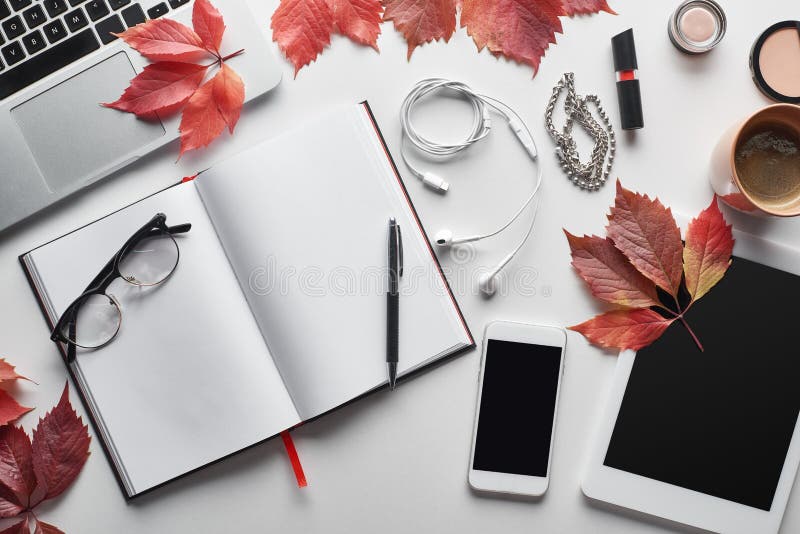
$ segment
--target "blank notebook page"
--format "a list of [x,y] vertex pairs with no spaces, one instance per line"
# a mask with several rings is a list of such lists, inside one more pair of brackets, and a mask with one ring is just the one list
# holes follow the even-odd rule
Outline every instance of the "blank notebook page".
[[115,463],[120,462],[123,482],[131,496],[273,435],[300,421],[193,185],[185,183],[166,190],[31,252],[37,275],[47,293],[43,299],[57,317],[83,290],[128,237],[158,212],[167,214],[167,224],[192,223],[192,230],[175,238],[180,248],[180,261],[173,276],[162,284],[151,288],[138,288],[118,279],[108,290],[122,303],[123,323],[116,340],[99,350],[79,352],[73,369],[90,398],[100,430],[109,438]]
[[302,419],[308,419],[330,410],[386,382],[386,294],[388,219],[395,216],[403,231],[405,273],[401,279],[399,367],[400,375],[471,342],[457,311],[364,105],[352,105],[212,167],[194,180]]

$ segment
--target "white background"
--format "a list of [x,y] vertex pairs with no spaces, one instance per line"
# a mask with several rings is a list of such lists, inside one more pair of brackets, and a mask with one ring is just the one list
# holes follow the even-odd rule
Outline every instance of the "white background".
[[[542,115],[552,87],[564,71],[575,71],[578,93],[598,93],[619,126],[609,37],[632,26],[636,35],[646,128],[629,136],[618,130],[618,155],[612,176],[620,176],[627,187],[658,196],[676,211],[693,216],[711,200],[706,170],[711,149],[725,128],[768,103],[751,82],[747,65],[749,49],[759,33],[774,22],[799,16],[793,1],[722,2],[728,16],[728,34],[718,48],[706,56],[686,57],[671,46],[666,33],[667,20],[678,1],[610,1],[620,16],[602,15],[563,21],[565,32],[547,54],[535,79],[530,69],[479,53],[463,29],[448,42],[419,47],[407,63],[405,42],[389,23],[382,25],[381,54],[337,36],[319,60],[293,78],[293,67],[283,60],[284,81],[273,93],[246,107],[234,137],[225,136],[203,152],[174,163],[179,149],[175,143],[90,190],[0,236],[0,352],[40,385],[24,383],[13,389],[21,401],[38,409],[21,420],[27,430],[57,401],[67,375],[17,261],[18,254],[169,184],[181,177],[336,105],[368,99],[399,163],[399,104],[410,87],[422,77],[439,76],[460,80],[513,106],[529,124],[541,150],[545,174],[543,205],[533,238],[507,270],[511,278],[523,265],[536,269],[535,296],[510,293],[487,301],[478,296],[473,283],[458,283],[456,276],[469,280],[470,272],[499,260],[525,231],[523,224],[468,251],[469,262],[443,254],[443,266],[452,269],[459,302],[479,343],[487,321],[503,319],[565,326],[583,321],[598,309],[571,268],[562,226],[575,233],[601,233],[614,193],[613,182],[597,193],[584,193],[569,184],[556,165]],[[469,490],[466,479],[480,352],[473,351],[402,385],[393,393],[379,393],[293,432],[311,486],[298,490],[280,439],[261,445],[127,504],[95,437],[91,445],[92,455],[74,486],[63,497],[38,509],[40,516],[71,534],[263,532],[465,532],[628,533],[673,532],[676,526],[595,507],[581,495],[579,484],[595,426],[601,414],[616,356],[591,347],[579,336],[570,332],[555,441],[550,490],[540,502],[478,496]],[[457,161],[436,167],[453,185],[445,198],[425,190],[400,166],[429,234],[446,225],[461,235],[492,230],[515,210],[532,186],[534,169],[499,117],[492,136]],[[468,105],[443,98],[420,108],[419,127],[428,134],[455,140],[470,123]],[[778,242],[800,245],[800,221],[730,217],[738,227]],[[791,496],[781,532],[800,532],[800,493]],[[278,0],[254,3],[252,7],[269,40],[269,18]],[[85,413],[76,395],[72,396],[79,413]]]

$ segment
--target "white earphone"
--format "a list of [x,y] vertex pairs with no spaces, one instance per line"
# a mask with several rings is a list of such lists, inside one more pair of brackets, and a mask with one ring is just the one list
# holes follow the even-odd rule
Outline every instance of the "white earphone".
[[[405,98],[401,107],[400,117],[404,139],[409,139],[415,147],[422,151],[435,156],[451,156],[469,147],[489,135],[491,128],[490,108],[504,116],[515,135],[537,167],[537,175],[534,187],[530,195],[513,216],[500,228],[487,234],[459,237],[454,237],[452,231],[448,229],[440,230],[435,236],[436,246],[449,247],[493,237],[506,229],[520,216],[536,197],[542,182],[542,170],[537,158],[537,149],[531,133],[518,114],[507,105],[496,99],[476,93],[464,83],[435,78],[430,78],[419,81]],[[413,105],[419,100],[430,93],[442,89],[450,89],[463,95],[473,107],[473,123],[470,135],[461,142],[453,144],[443,144],[432,141],[418,134],[414,128],[410,116]],[[480,291],[489,297],[496,292],[495,278],[523,246],[532,233],[538,209],[538,200],[534,205],[530,226],[524,237],[516,247],[491,271],[481,274],[478,281]],[[449,189],[449,183],[434,173],[420,171],[407,160],[403,145],[401,149],[402,158],[409,170],[427,186],[440,193],[446,193]]]

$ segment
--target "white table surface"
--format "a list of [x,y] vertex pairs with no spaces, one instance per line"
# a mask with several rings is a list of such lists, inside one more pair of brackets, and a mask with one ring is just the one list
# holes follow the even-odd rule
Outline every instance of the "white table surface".
[[[216,141],[209,150],[176,161],[176,143],[0,237],[0,352],[40,385],[24,383],[14,388],[20,402],[39,407],[21,421],[28,430],[57,400],[67,375],[16,259],[20,253],[115,209],[337,104],[369,99],[395,157],[399,156],[398,106],[409,88],[420,78],[438,76],[461,80],[512,105],[530,125],[541,150],[545,174],[543,204],[534,236],[507,270],[512,279],[522,266],[535,269],[534,296],[514,292],[488,301],[479,297],[474,283],[464,283],[478,267],[492,266],[524,232],[524,225],[468,250],[468,261],[443,253],[443,265],[451,270],[461,306],[478,343],[488,321],[502,319],[559,325],[578,324],[598,309],[571,268],[562,226],[575,233],[601,233],[614,193],[613,183],[593,194],[577,191],[560,172],[543,125],[543,111],[552,87],[564,71],[575,71],[578,93],[597,92],[619,126],[609,37],[633,25],[637,43],[646,128],[629,136],[620,131],[614,174],[628,187],[657,196],[676,211],[692,215],[707,205],[712,194],[705,175],[710,151],[724,129],[769,102],[754,88],[747,65],[749,49],[757,35],[772,22],[798,17],[797,3],[789,0],[721,1],[728,14],[728,34],[718,48],[706,56],[688,57],[672,47],[666,33],[667,20],[678,1],[611,0],[620,16],[602,15],[563,21],[566,33],[547,54],[535,79],[530,69],[480,53],[462,29],[449,42],[419,47],[407,63],[405,43],[391,25],[383,24],[379,54],[337,36],[319,60],[293,78],[293,66],[283,61],[284,81],[268,96],[247,106],[234,136]],[[570,332],[554,447],[551,486],[540,502],[476,496],[467,486],[466,479],[479,364],[478,349],[408,382],[393,393],[379,393],[293,432],[311,486],[299,490],[278,438],[126,504],[96,437],[91,444],[92,455],[74,486],[63,497],[41,507],[38,514],[71,534],[266,532],[384,533],[437,532],[651,533],[681,531],[678,526],[595,507],[582,496],[579,485],[595,427],[600,417],[616,356],[589,346],[581,336]],[[487,231],[502,223],[532,187],[533,168],[499,117],[492,136],[454,162],[437,167],[453,184],[446,198],[430,193],[400,167],[428,233],[447,225],[459,235]],[[420,109],[419,124],[425,132],[454,139],[470,124],[469,108],[461,102],[444,99]],[[751,219],[733,215],[736,226],[786,244],[800,245],[800,220]],[[781,532],[800,532],[800,491],[791,496]],[[266,34],[277,0],[251,3]],[[86,414],[76,395],[72,396],[79,413]]]

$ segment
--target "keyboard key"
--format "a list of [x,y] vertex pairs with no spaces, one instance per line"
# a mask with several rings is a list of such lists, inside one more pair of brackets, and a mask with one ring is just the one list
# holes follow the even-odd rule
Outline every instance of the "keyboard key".
[[3,22],[2,25],[3,30],[10,41],[21,35],[25,32],[25,28],[20,17],[16,16]]
[[50,17],[53,18],[63,13],[67,10],[67,5],[65,0],[44,0],[43,4],[45,7]]
[[70,5],[73,7],[74,7],[86,1],[87,0],[69,0]]
[[0,20],[4,19],[11,15],[11,11],[5,1],[6,0],[0,0]]
[[67,32],[63,24],[60,20],[56,19],[42,28],[47,38],[50,43],[55,43],[67,36]]
[[9,0],[12,8],[16,11],[19,11],[30,5],[32,2],[32,0]]
[[15,64],[25,58],[24,52],[19,42],[13,42],[2,49],[2,56],[6,59],[6,63],[10,66]]
[[71,32],[75,32],[88,24],[88,20],[82,9],[79,8],[67,14],[64,18],[66,22],[67,26]]
[[132,27],[138,24],[145,22],[146,18],[143,10],[139,4],[135,4],[127,8],[122,11],[122,16],[125,22],[128,27]]
[[109,2],[112,10],[117,10],[127,5],[132,1],[130,0],[110,0]]
[[41,34],[37,29],[22,38],[22,41],[29,54],[31,55],[41,50],[46,46],[46,42]]
[[101,18],[107,15],[110,11],[104,0],[92,0],[84,6],[87,12],[92,21],[96,21]]
[[120,33],[126,30],[121,21],[118,15],[115,14],[96,24],[95,27],[103,44],[107,44],[117,39],[118,38],[111,33]]
[[72,63],[100,47],[100,45],[91,29],[87,29],[29,59],[16,68],[4,74],[0,74],[0,100],[9,96],[67,65]]
[[182,5],[186,4],[191,0],[169,0],[169,3],[172,9],[176,9]]
[[42,24],[46,21],[46,16],[40,5],[35,5],[23,13],[24,18],[29,28],[32,29]]
[[149,9],[147,13],[150,19],[156,19],[166,14],[168,10],[166,3],[162,2]]

